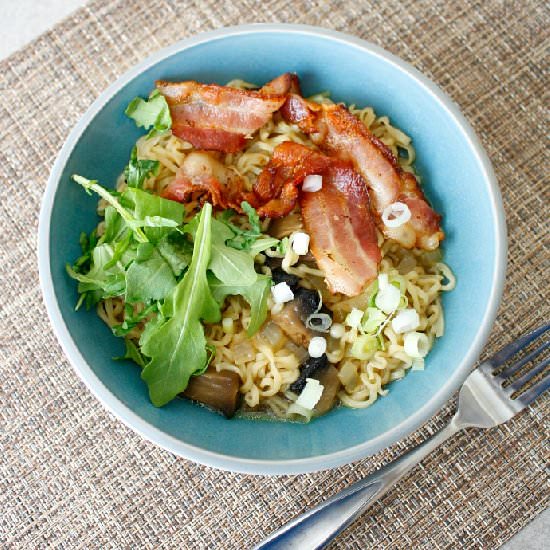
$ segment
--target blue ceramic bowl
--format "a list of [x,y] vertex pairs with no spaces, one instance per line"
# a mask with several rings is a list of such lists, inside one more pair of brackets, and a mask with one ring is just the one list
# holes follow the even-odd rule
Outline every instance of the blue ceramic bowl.
[[[39,258],[41,282],[51,321],[67,356],[88,387],[109,410],[144,437],[181,456],[210,466],[250,473],[279,474],[299,473],[334,467],[366,456],[397,442],[430,418],[456,391],[477,358],[492,326],[503,286],[506,243],[505,224],[499,191],[489,160],[470,127],[453,102],[411,66],[374,45],[334,31],[295,25],[253,25],[223,29],[189,38],[159,52],[137,65],[100,95],[68,137],[53,168],[44,197],[39,230]],[[69,179],[76,172],[112,185],[128,160],[131,147],[142,133],[123,113],[132,97],[148,95],[155,79],[200,81],[224,83],[236,77],[261,84],[288,70],[299,73],[306,94],[329,89],[336,100],[374,107],[377,113],[389,115],[394,124],[412,136],[428,197],[443,215],[445,259],[457,275],[458,288],[444,297],[447,330],[427,358],[425,371],[410,373],[404,380],[391,384],[389,394],[364,411],[341,408],[307,425],[236,419],[230,421],[189,402],[179,399],[160,409],[151,405],[137,367],[111,360],[122,353],[122,344],[92,310],[75,312],[76,284],[66,275],[64,265],[79,256],[79,233],[97,225],[96,202]]]

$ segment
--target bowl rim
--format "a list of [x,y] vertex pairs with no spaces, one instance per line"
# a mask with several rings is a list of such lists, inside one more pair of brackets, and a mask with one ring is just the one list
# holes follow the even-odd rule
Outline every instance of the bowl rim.
[[[333,30],[309,25],[258,23],[225,27],[191,36],[160,50],[133,66],[102,92],[87,110],[70,133],[59,153],[51,171],[43,197],[38,226],[38,256],[39,278],[45,304],[54,332],[76,373],[104,407],[142,437],[177,455],[201,464],[229,471],[251,474],[282,475],[305,473],[334,468],[364,458],[390,446],[408,436],[441,409],[465,379],[487,340],[497,313],[504,286],[506,268],[507,240],[504,210],[500,191],[492,165],[477,136],[455,102],[435,84],[411,65],[378,46],[357,37]],[[58,185],[65,165],[82,134],[96,115],[115,94],[146,69],[175,54],[204,43],[234,36],[258,33],[274,33],[308,35],[330,40],[361,50],[384,60],[416,81],[441,105],[458,126],[480,166],[488,186],[492,216],[496,223],[495,258],[493,268],[493,277],[489,302],[479,329],[466,355],[440,390],[405,421],[371,440],[333,453],[304,458],[285,460],[248,459],[214,452],[184,442],[151,425],[119,400],[98,378],[79,351],[68,330],[56,299],[50,265],[49,243],[51,214]]]

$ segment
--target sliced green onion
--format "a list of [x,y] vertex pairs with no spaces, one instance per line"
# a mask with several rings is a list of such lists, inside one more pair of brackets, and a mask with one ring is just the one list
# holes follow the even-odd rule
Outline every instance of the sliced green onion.
[[357,338],[353,343],[350,353],[351,356],[360,360],[366,360],[371,358],[378,349],[378,341],[376,336],[365,334],[357,337]]
[[308,409],[296,403],[292,403],[289,407],[287,411],[287,417],[291,418],[295,418],[296,416],[303,417],[306,423],[310,421],[313,414],[313,409]]
[[375,305],[386,314],[390,314],[397,309],[400,303],[401,298],[401,294],[398,288],[397,288],[391,284],[389,284],[380,289],[376,296],[375,301]]
[[330,328],[332,324],[332,318],[328,314],[322,313],[313,313],[307,318],[306,323],[306,327],[312,330],[320,332],[329,332]]
[[416,310],[412,308],[408,308],[400,311],[393,319],[391,323],[393,331],[398,334],[414,331],[419,327],[420,323],[420,319],[418,314]]
[[339,323],[333,323],[330,329],[330,335],[332,338],[339,339],[343,337],[346,331],[345,330],[345,326]]
[[404,277],[400,275],[396,275],[391,278],[390,284],[399,288],[401,294],[405,294],[406,288],[406,281]]
[[423,333],[413,331],[405,334],[404,339],[404,350],[407,355],[412,358],[422,358],[426,356],[429,351],[430,347],[430,342],[427,336]]
[[234,323],[232,318],[230,317],[224,317],[222,320],[222,325],[223,331],[227,334],[232,334],[234,330]]
[[360,326],[362,318],[363,318],[364,312],[354,307],[351,312],[347,316],[344,323],[352,328],[357,328]]
[[382,324],[386,319],[386,315],[382,311],[375,307],[368,307],[363,318],[362,326],[362,330],[367,333],[375,333]]

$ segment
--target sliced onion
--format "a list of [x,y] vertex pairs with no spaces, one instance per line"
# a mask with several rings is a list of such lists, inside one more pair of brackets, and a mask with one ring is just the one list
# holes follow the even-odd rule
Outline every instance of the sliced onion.
[[398,265],[398,270],[401,275],[405,275],[414,269],[417,265],[416,259],[413,255],[409,253],[405,253]]
[[239,364],[251,361],[255,359],[256,353],[252,345],[249,340],[244,340],[244,341],[234,346],[233,352],[235,359],[235,363]]
[[300,364],[304,363],[308,359],[309,355],[307,349],[301,346],[295,344],[290,340],[285,344],[285,348],[289,350],[290,352],[294,354]]
[[278,346],[283,338],[283,333],[279,326],[272,322],[267,322],[258,334],[259,337],[266,341],[274,348]]
[[338,377],[342,384],[347,388],[352,388],[356,385],[358,380],[357,369],[356,364],[350,361],[348,362],[344,362],[343,366],[339,370]]
[[315,313],[308,316],[306,320],[306,327],[312,330],[320,332],[329,332],[330,328],[332,324],[332,319],[328,314],[322,313]]
[[307,192],[314,192],[319,191],[322,187],[322,175],[309,175],[305,177],[302,186],[302,191]]
[[400,202],[396,202],[387,206],[384,210],[382,214],[382,220],[385,226],[392,228],[396,228],[401,226],[410,220],[411,214],[409,207],[404,203]]

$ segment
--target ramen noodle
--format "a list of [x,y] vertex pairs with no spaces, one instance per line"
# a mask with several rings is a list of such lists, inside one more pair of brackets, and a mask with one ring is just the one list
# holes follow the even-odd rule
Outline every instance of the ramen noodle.
[[[257,254],[254,260],[258,272],[271,276],[274,262],[288,274],[298,278],[300,287],[318,292],[323,307],[332,316],[332,328],[325,334],[327,362],[336,368],[338,375],[337,402],[344,406],[354,408],[366,408],[389,391],[389,383],[403,378],[409,370],[423,370],[424,357],[412,357],[405,351],[404,334],[395,332],[389,315],[373,333],[377,340],[377,349],[366,358],[356,353],[357,342],[365,335],[360,325],[349,321],[353,311],[365,311],[372,303],[376,282],[370,284],[358,295],[352,297],[328,291],[324,274],[312,261],[296,254],[288,242],[286,248],[272,247]],[[282,307],[269,296],[267,318],[260,330],[250,338],[246,332],[251,320],[251,308],[241,296],[227,296],[222,307],[222,322],[205,325],[206,342],[212,351],[211,366],[219,372],[229,371],[238,374],[242,399],[241,415],[269,415],[283,419],[309,419],[313,411],[295,406],[298,395],[290,387],[300,377],[300,370],[307,358],[307,349],[296,344],[272,318]],[[450,269],[443,261],[439,250],[406,249],[376,231],[382,259],[377,270],[400,289],[402,304],[418,313],[417,331],[426,336],[429,349],[445,330],[441,294],[454,288],[455,279]],[[318,151],[318,146],[297,125],[285,121],[280,113],[276,113],[255,134],[241,151],[220,155],[221,161],[233,173],[242,179],[246,190],[252,190],[255,182],[273,156],[275,148],[284,142],[291,141]],[[138,159],[156,161],[160,164],[158,171],[146,179],[142,188],[159,195],[175,178],[185,159],[195,148],[168,130],[157,135],[141,137],[136,143]],[[348,109],[393,153],[403,171],[414,173],[415,151],[409,136],[391,124],[388,116],[379,116],[369,107],[361,108],[351,105]],[[102,299],[97,306],[99,316],[111,327],[120,326],[124,319],[126,307],[122,295]],[[153,312],[125,334],[126,338],[138,343],[147,321],[155,316]],[[289,215],[290,237],[303,229],[303,219],[297,210]],[[186,219],[190,220],[200,208],[200,202],[191,197],[186,205]],[[309,98],[313,102],[330,104],[330,98],[324,93]],[[233,222],[246,229],[249,222],[247,216],[235,216]],[[250,90],[253,86],[242,81],[232,81],[229,86]],[[120,193],[126,188],[126,179],[123,173],[116,183]],[[273,222],[267,218],[262,221],[262,230],[268,233]],[[136,315],[146,307],[142,304],[132,304],[132,313]],[[98,212],[103,215],[106,204],[104,199],[99,201]],[[99,236],[104,230],[103,221],[98,227]]]

